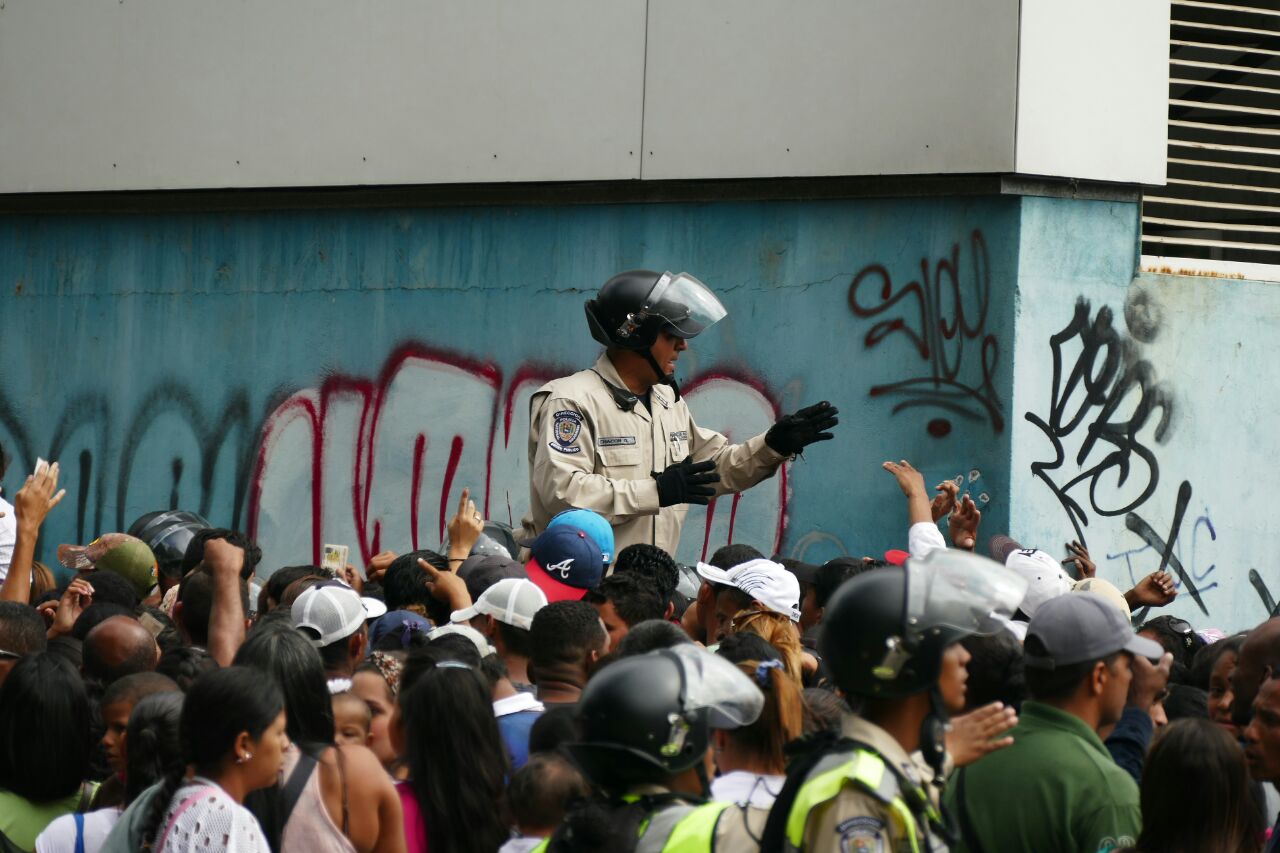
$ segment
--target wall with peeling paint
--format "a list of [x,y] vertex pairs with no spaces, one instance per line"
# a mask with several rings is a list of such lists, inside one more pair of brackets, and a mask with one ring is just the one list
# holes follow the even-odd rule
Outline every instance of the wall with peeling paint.
[[905,545],[905,508],[881,461],[908,457],[934,482],[959,475],[974,496],[986,496],[984,534],[1004,532],[1056,552],[1069,538],[1084,536],[1105,575],[1123,586],[1167,561],[1185,577],[1175,612],[1230,629],[1257,622],[1280,587],[1268,557],[1267,442],[1259,426],[1280,411],[1266,367],[1280,356],[1266,326],[1280,309],[1273,284],[1135,274],[1138,212],[1132,204],[1007,197],[140,216],[11,217],[0,221],[0,440],[16,459],[2,484],[11,495],[37,454],[62,461],[70,497],[51,517],[42,549],[124,527],[139,513],[172,505],[201,510],[217,523],[256,528],[266,547],[265,569],[312,559],[324,541],[346,542],[355,555],[439,544],[442,520],[463,485],[478,493],[492,518],[518,520],[528,500],[524,453],[528,395],[546,377],[589,364],[597,351],[585,328],[581,303],[612,272],[634,266],[691,270],[717,289],[731,313],[680,361],[699,422],[744,438],[765,428],[778,413],[824,398],[843,409],[839,435],[732,505],[690,515],[680,556],[689,561],[730,538],[814,560]]

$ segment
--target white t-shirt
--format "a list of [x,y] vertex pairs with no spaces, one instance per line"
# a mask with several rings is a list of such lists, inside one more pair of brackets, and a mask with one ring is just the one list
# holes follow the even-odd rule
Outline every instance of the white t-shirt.
[[748,805],[766,809],[770,808],[780,793],[786,780],[785,775],[772,775],[758,774],[740,770],[727,773],[713,779],[711,783],[711,800],[719,802],[728,802],[741,806]]
[[0,513],[4,513],[0,520],[0,583],[6,577],[11,563],[16,539],[17,520],[15,511],[12,505],[0,496]]
[[[35,853],[75,853],[77,833],[74,814],[66,814],[55,819],[37,837],[35,843]],[[96,853],[104,844],[107,836],[122,814],[122,810],[116,806],[84,813],[83,841],[85,853]]]

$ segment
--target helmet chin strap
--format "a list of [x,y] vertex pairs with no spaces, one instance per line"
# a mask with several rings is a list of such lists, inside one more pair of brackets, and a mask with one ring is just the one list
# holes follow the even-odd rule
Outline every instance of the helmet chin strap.
[[677,401],[681,399],[680,389],[673,374],[668,374],[664,372],[653,355],[652,349],[646,349],[644,352],[645,357],[657,377],[660,384],[664,384],[671,388]]
[[936,683],[931,688],[929,693],[931,709],[923,721],[920,736],[920,746],[923,757],[937,778],[942,778],[946,755],[945,735],[950,716],[942,699],[939,688]]

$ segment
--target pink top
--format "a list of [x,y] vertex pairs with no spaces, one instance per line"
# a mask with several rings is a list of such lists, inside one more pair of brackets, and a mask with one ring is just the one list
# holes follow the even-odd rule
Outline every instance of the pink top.
[[425,820],[417,800],[411,782],[399,781],[394,784],[401,801],[404,821],[407,853],[427,853],[428,847]]

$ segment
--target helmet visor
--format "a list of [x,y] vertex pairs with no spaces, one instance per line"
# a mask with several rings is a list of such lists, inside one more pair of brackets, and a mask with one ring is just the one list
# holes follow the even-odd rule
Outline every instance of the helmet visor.
[[727,660],[689,642],[659,652],[674,660],[681,669],[684,677],[684,711],[689,712],[706,708],[710,727],[714,729],[733,729],[752,724],[759,716],[764,706],[764,696],[748,676]]
[[646,315],[663,319],[666,330],[682,338],[692,338],[728,314],[714,293],[696,278],[686,273],[665,272],[656,282],[646,299],[642,312]]
[[934,629],[944,628],[969,634],[994,634],[1018,606],[1026,592],[1027,581],[1016,572],[989,559],[965,551],[939,549],[918,560],[908,560],[905,569],[907,576],[907,626],[909,635],[917,638]]

